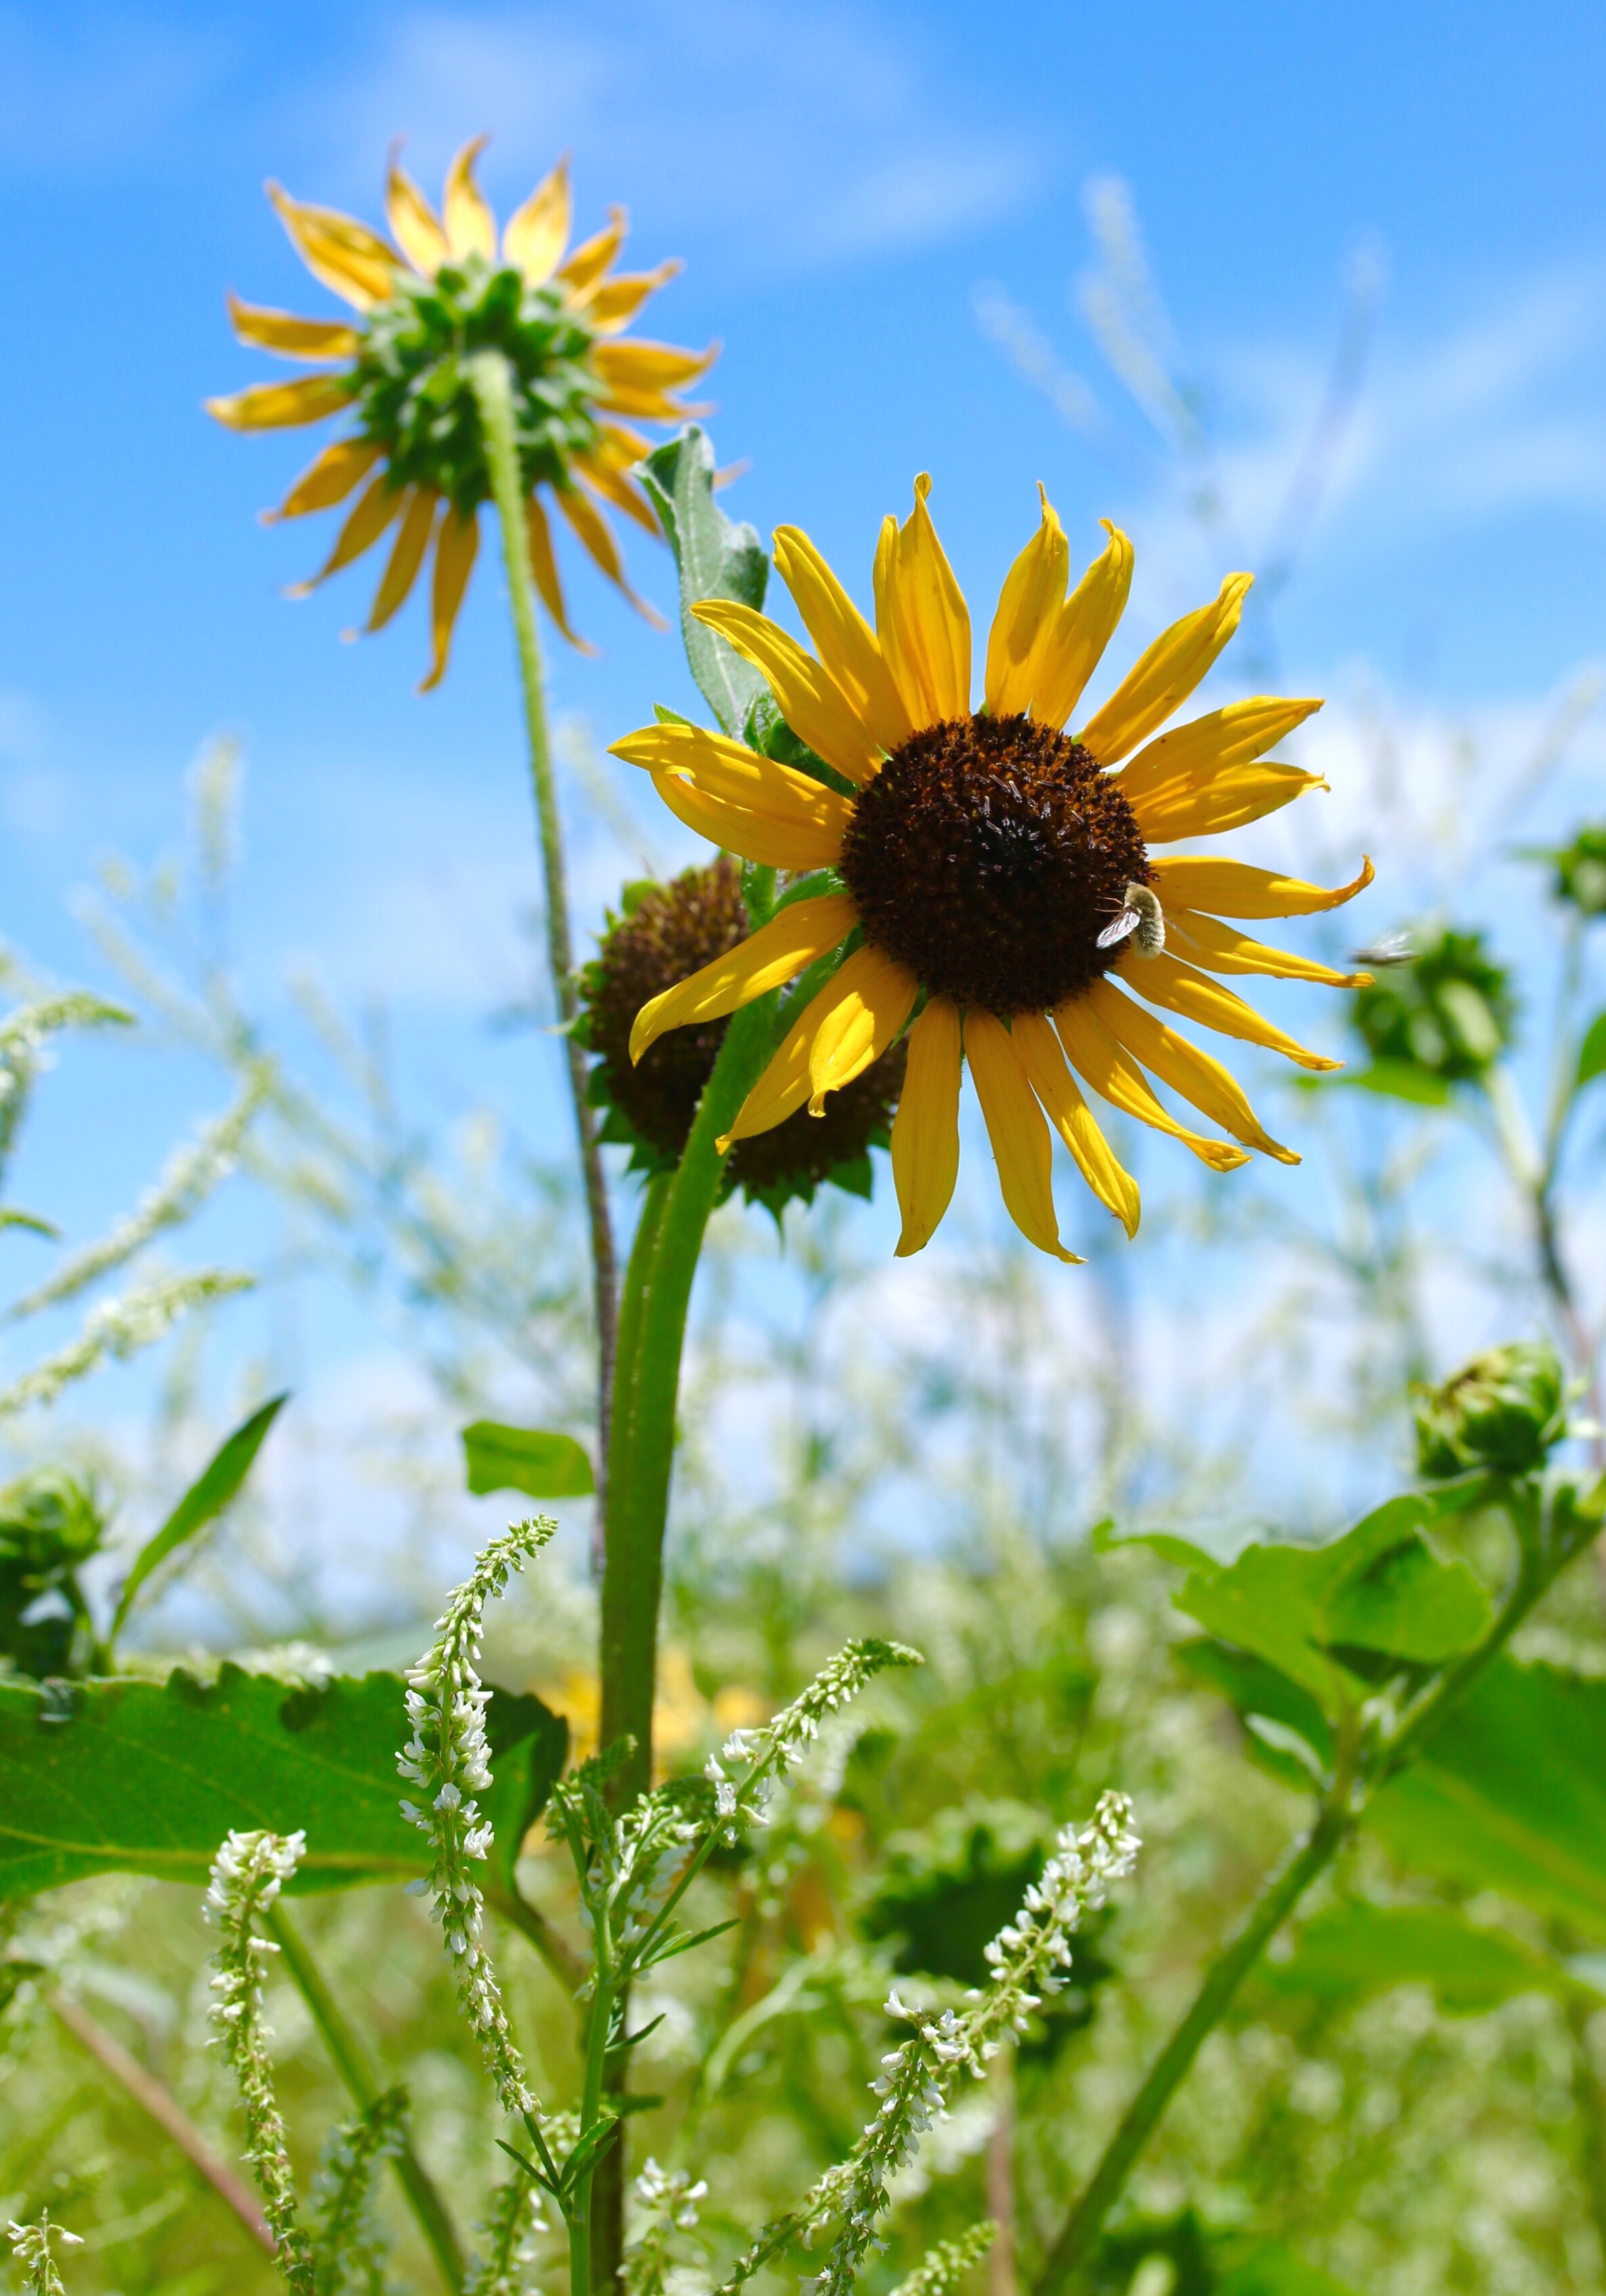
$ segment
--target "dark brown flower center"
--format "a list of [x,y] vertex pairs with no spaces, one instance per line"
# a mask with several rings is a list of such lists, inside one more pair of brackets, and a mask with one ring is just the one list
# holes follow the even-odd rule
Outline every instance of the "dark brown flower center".
[[1127,882],[1149,882],[1151,874],[1133,812],[1114,778],[1069,737],[1026,718],[977,715],[926,728],[895,753],[857,798],[839,866],[860,912],[867,940],[912,969],[930,993],[1004,1017],[1052,1008],[1118,962],[1122,948],[1099,949],[1098,936],[1119,914]]

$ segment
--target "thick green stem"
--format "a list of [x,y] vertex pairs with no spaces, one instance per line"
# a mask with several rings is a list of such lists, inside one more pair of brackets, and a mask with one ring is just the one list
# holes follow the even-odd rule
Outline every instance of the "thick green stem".
[[529,575],[526,498],[520,465],[511,372],[502,353],[482,350],[467,363],[479,409],[487,463],[498,515],[520,677],[545,882],[548,962],[561,1021],[588,1207],[598,1353],[598,1513],[605,1520],[610,1414],[616,1349],[617,1269],[610,1209],[585,1058],[571,1032],[578,1008],[560,818],[546,719],[541,656]]
[[[286,1967],[316,2023],[340,2076],[361,2112],[370,2112],[382,2092],[358,2039],[345,2019],[298,1931],[290,1923],[282,1904],[274,1904],[264,1917],[264,1926],[281,1952]],[[397,2175],[409,2205],[447,2287],[455,2292],[463,2288],[465,2269],[459,2241],[443,2199],[406,2137],[395,2158]]]

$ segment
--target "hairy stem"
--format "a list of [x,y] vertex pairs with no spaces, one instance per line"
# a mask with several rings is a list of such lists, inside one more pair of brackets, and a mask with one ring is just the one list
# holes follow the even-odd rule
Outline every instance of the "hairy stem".
[[[382,2092],[358,2040],[333,1997],[299,1931],[291,1924],[282,1905],[274,1903],[264,1915],[263,1927],[280,1949],[286,1968],[316,2023],[340,2078],[361,2112],[370,2112]],[[405,2196],[447,2287],[455,2292],[463,2288],[465,2267],[457,2235],[441,2195],[414,2151],[410,2137],[405,2136],[393,2161]]]
[[526,507],[520,474],[510,370],[501,352],[479,351],[468,363],[501,532],[521,685],[545,882],[548,964],[561,1020],[588,1209],[598,1355],[598,1517],[604,1521],[617,1328],[617,1267],[610,1209],[594,1110],[588,1100],[585,1055],[569,1033],[578,1011],[561,825],[546,718],[541,656],[529,568]]

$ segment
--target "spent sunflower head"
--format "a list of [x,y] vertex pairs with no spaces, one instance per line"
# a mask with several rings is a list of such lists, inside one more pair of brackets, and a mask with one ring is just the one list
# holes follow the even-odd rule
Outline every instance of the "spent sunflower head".
[[674,260],[643,274],[613,271],[627,233],[625,210],[615,207],[608,227],[568,253],[572,202],[566,160],[560,161],[501,231],[473,176],[484,136],[467,144],[450,165],[440,216],[392,158],[386,201],[390,240],[339,212],[297,201],[272,183],[267,193],[308,270],[352,308],[341,321],[309,320],[229,299],[240,340],[323,370],[301,380],[262,384],[207,402],[208,412],[236,430],[278,429],[347,414],[352,428],[319,454],[269,520],[293,518],[355,500],[323,568],[291,594],[302,594],[389,536],[389,554],[365,630],[381,628],[406,601],[433,545],[432,663],[423,691],[439,684],[478,545],[478,511],[492,492],[468,362],[477,351],[500,351],[510,367],[532,577],[553,621],[573,644],[544,499],[549,496],[594,562],[642,611],[657,619],[631,590],[604,503],[655,534],[658,523],[629,474],[651,445],[630,422],[678,421],[692,411],[671,394],[705,372],[715,356],[623,335],[643,303],[680,267]]
[[[1213,855],[1152,849],[1241,827],[1323,782],[1266,754],[1320,703],[1257,696],[1160,734],[1234,633],[1251,577],[1229,576],[1217,599],[1163,631],[1079,732],[1064,730],[1122,615],[1131,579],[1133,546],[1119,530],[1072,590],[1068,542],[1045,496],[1038,529],[1010,570],[987,643],[982,708],[972,710],[971,618],[931,523],[923,475],[908,521],[885,520],[875,559],[873,628],[800,529],[778,529],[774,553],[816,653],[748,606],[712,598],[691,610],[764,674],[782,717],[841,786],[683,721],[630,734],[613,752],[644,768],[676,816],[734,853],[790,872],[823,872],[815,891],[643,1008],[629,1048],[637,1060],[668,1030],[709,1022],[837,953],[836,970],[796,1016],[727,1136],[741,1143],[826,1103],[906,1036],[906,1073],[891,1140],[905,1255],[925,1245],[947,1207],[958,1171],[961,1069],[969,1061],[1010,1214],[1032,1242],[1063,1260],[1050,1178],[1052,1123],[1094,1193],[1132,1234],[1139,1193],[1098,1128],[1081,1086],[1182,1143],[1216,1171],[1244,1164],[1249,1151],[1299,1160],[1266,1134],[1228,1070],[1171,1025],[1180,1016],[1320,1070],[1340,1066],[1272,1027],[1214,975],[1266,974],[1354,988],[1370,980],[1259,943],[1239,922],[1332,909],[1372,881],[1371,863],[1333,891]],[[1150,1078],[1168,1086],[1229,1136],[1203,1136],[1165,1110]]]

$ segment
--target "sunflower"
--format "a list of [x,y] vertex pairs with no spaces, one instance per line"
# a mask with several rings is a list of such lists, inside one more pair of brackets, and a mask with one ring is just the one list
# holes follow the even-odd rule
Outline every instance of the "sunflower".
[[[1264,974],[1350,987],[1367,981],[1248,938],[1238,921],[1306,915],[1344,903],[1372,881],[1372,865],[1333,891],[1213,855],[1155,856],[1151,849],[1241,827],[1324,782],[1266,754],[1320,703],[1258,696],[1159,734],[1234,634],[1251,577],[1230,575],[1215,600],[1163,631],[1079,733],[1063,730],[1119,621],[1131,584],[1132,544],[1107,521],[1108,545],[1069,596],[1069,546],[1045,494],[1038,529],[1010,570],[987,643],[984,707],[972,711],[970,615],[930,521],[923,474],[907,521],[884,521],[875,562],[873,630],[804,533],[778,529],[774,553],[817,655],[750,607],[710,599],[692,611],[763,673],[787,726],[823,761],[816,775],[681,721],[643,728],[613,745],[614,754],[647,769],[668,808],[694,829],[754,862],[809,875],[758,931],[644,1006],[632,1031],[635,1059],[665,1031],[727,1013],[813,967],[828,977],[806,999],[732,1126],[727,1143],[757,1135],[846,1086],[908,1032],[905,1078],[891,1140],[905,1255],[922,1248],[944,1215],[957,1177],[962,1066],[969,1062],[1010,1214],[1033,1244],[1065,1261],[1051,1189],[1051,1123],[1098,1199],[1133,1234],[1139,1193],[1097,1126],[1082,1087],[1182,1143],[1214,1170],[1242,1165],[1251,1149],[1289,1163],[1299,1159],[1266,1132],[1229,1071],[1173,1026],[1173,1015],[1278,1052],[1309,1070],[1339,1067],[1274,1028],[1212,975]],[[1150,1082],[1157,1078],[1230,1136],[1204,1136],[1167,1111]]]
[[228,301],[241,340],[327,370],[302,380],[261,384],[206,403],[213,416],[237,430],[279,429],[349,413],[355,429],[324,449],[268,521],[298,517],[356,498],[321,570],[291,594],[301,595],[391,535],[390,551],[365,629],[383,627],[407,598],[433,542],[432,664],[422,691],[439,685],[478,546],[478,512],[492,492],[466,360],[478,350],[500,350],[511,367],[531,575],[556,626],[580,647],[569,623],[542,492],[546,491],[593,562],[651,620],[659,619],[631,591],[604,503],[656,535],[657,521],[628,474],[651,444],[619,417],[676,422],[692,411],[671,394],[706,371],[716,355],[621,336],[644,301],[681,267],[673,260],[643,274],[613,272],[627,232],[625,210],[614,208],[609,226],[567,255],[572,204],[566,161],[561,161],[504,226],[498,259],[496,222],[473,177],[483,135],[465,145],[449,167],[441,216],[392,159],[386,209],[394,244],[344,214],[297,201],[271,182],[267,193],[308,270],[353,308],[353,320],[324,322]]

